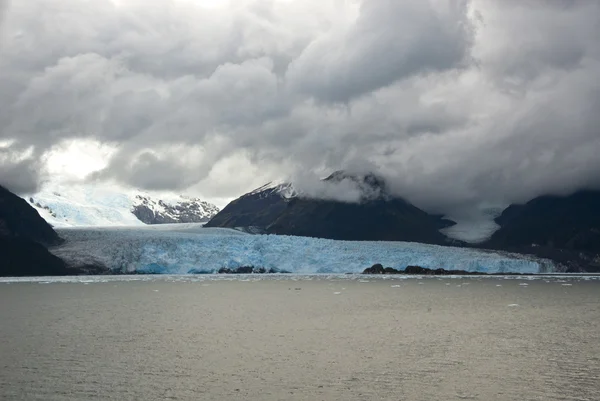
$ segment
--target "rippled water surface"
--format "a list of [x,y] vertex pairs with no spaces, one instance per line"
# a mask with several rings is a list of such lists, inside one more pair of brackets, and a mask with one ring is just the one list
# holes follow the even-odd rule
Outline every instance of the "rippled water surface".
[[399,400],[600,400],[600,281],[593,277],[475,278],[377,278],[361,276],[185,277],[134,276],[130,277],[0,280],[0,399],[9,400]]

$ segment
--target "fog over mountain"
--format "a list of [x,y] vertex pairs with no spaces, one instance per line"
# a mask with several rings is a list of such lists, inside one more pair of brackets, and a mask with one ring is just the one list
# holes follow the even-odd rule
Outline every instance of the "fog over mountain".
[[[81,173],[75,179],[162,191],[182,191],[205,198],[231,199],[271,181],[291,180],[305,192],[352,201],[352,190],[327,191],[319,180],[334,171],[373,172],[386,178],[388,190],[431,212],[460,215],[476,206],[522,202],[545,193],[565,193],[582,188],[600,188],[600,2],[547,0],[152,0],[98,0],[92,1],[0,0],[0,184],[22,194],[36,192],[42,183]],[[58,170],[55,160],[69,160]]]

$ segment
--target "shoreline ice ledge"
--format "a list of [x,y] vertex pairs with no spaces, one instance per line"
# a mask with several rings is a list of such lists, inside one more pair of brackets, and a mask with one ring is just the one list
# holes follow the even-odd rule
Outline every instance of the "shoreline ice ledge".
[[554,272],[554,265],[549,261],[523,255],[404,242],[362,242],[273,235],[252,235],[229,229],[204,228],[196,224],[173,225],[124,228],[73,228],[56,230],[67,240],[66,244],[51,251],[71,264],[100,263],[119,273],[157,273],[170,274],[213,273],[224,267],[233,268],[244,266],[264,267],[301,274],[324,273],[359,273],[376,263],[401,270],[411,264],[433,269],[441,268],[494,273],[512,272],[533,274]]

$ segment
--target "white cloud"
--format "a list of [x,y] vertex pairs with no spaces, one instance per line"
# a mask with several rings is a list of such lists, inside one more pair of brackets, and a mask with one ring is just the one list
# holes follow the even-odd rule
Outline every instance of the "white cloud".
[[[388,178],[393,191],[430,210],[451,212],[476,203],[521,201],[540,194],[598,185],[600,83],[600,2],[459,0],[409,0],[401,2],[378,0],[248,0],[210,4],[191,1],[97,0],[83,4],[77,1],[23,0],[11,3],[5,15],[0,46],[0,140],[4,156],[0,182],[20,190],[33,188],[55,169],[57,155],[65,155],[66,143],[92,143],[100,149],[111,149],[93,178],[159,190],[189,191],[226,200],[271,180],[325,176],[335,170],[356,166],[378,170]],[[86,171],[97,170],[100,165],[92,163]],[[29,159],[16,157],[29,150]]]

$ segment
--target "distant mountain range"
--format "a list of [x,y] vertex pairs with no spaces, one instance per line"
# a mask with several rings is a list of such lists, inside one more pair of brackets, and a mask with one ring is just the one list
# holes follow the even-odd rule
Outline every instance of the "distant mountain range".
[[186,223],[204,223],[218,213],[219,209],[214,205],[196,198],[168,195],[153,195],[139,191],[116,190],[111,188],[88,186],[55,186],[44,190],[27,198],[28,202],[36,209],[45,220],[55,227],[86,226],[132,226],[146,224]]

